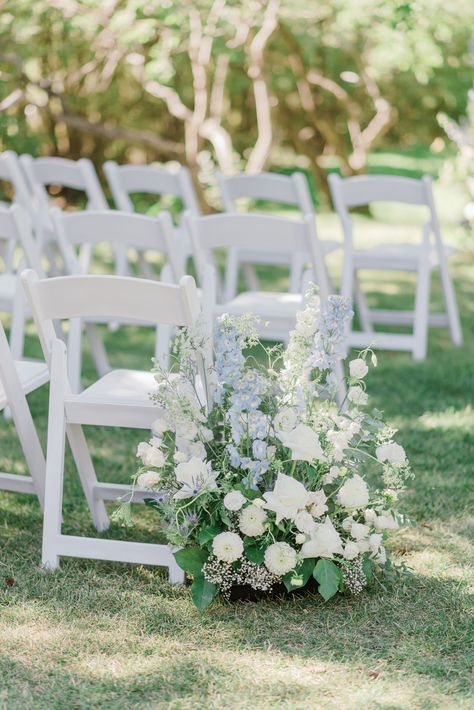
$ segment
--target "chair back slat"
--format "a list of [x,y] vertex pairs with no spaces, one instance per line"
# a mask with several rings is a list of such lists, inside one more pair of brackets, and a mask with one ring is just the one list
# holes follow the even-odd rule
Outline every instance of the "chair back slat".
[[233,176],[225,176],[218,174],[218,181],[224,204],[225,210],[231,212],[237,211],[236,200],[246,198],[276,202],[295,207],[301,211],[303,215],[313,213],[314,209],[305,176],[301,173],[295,173],[290,176],[270,173],[261,173],[253,175],[241,173]]
[[40,280],[32,270],[27,270],[21,275],[32,308],[36,315],[38,329],[44,331],[43,322],[76,318],[93,319],[115,319],[137,324],[168,325],[180,326],[191,325],[191,315],[196,313],[196,306],[198,299],[194,281],[190,276],[184,276],[179,285],[173,285],[129,277],[87,275],[58,277]]
[[119,165],[113,161],[109,161],[104,164],[104,171],[117,207],[124,211],[133,212],[134,208],[130,195],[134,193],[145,193],[160,196],[167,195],[181,199],[185,210],[190,210],[195,214],[199,214],[199,209],[187,168],[181,167],[175,173],[166,168],[150,165]]
[[67,188],[83,191],[87,196],[89,209],[99,210],[109,208],[94,168],[90,160],[84,158],[77,161],[56,157],[46,157],[34,158],[29,155],[21,155],[20,160],[29,181],[32,191],[36,194],[41,196],[48,201],[47,185],[57,184]]
[[337,174],[332,174],[328,177],[334,202],[348,209],[367,205],[378,202],[390,202],[428,206],[426,187],[424,181],[405,177],[376,175],[370,176],[359,176],[342,179]]

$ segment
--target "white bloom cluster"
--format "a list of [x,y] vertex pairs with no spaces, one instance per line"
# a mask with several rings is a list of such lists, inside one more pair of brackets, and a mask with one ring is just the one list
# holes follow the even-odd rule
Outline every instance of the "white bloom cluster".
[[[179,338],[180,359],[177,375],[156,367],[157,390],[152,395],[159,409],[151,440],[138,444],[137,455],[142,464],[135,481],[138,486],[149,491],[171,545],[183,549],[182,565],[202,585],[202,577],[226,596],[234,586],[248,586],[254,590],[269,591],[277,584],[301,586],[307,578],[318,579],[320,569],[328,572],[324,598],[342,588],[357,594],[368,584],[364,570],[385,565],[385,538],[398,527],[397,499],[411,473],[405,451],[394,439],[395,431],[383,425],[376,411],[369,416],[363,409],[369,402],[365,379],[376,359],[368,350],[349,362],[348,410],[340,410],[329,398],[350,305],[334,296],[324,312],[315,291],[311,291],[304,311],[299,314],[279,371],[280,351],[268,349],[269,368],[264,368],[245,355],[246,348],[256,343],[254,320],[226,315],[217,320],[214,342],[214,364],[209,366],[209,339],[201,326]],[[377,467],[383,484],[370,489],[364,477],[369,467]],[[199,370],[203,380],[195,379]]]

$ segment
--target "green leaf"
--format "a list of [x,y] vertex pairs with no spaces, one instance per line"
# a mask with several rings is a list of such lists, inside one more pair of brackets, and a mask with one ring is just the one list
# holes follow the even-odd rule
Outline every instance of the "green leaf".
[[198,534],[198,541],[200,545],[204,545],[211,540],[218,534],[222,531],[218,526],[207,526],[202,528]]
[[327,601],[337,593],[341,577],[341,573],[339,569],[331,560],[323,559],[319,559],[312,574],[319,584],[318,590],[322,597]]
[[249,561],[257,564],[261,564],[264,559],[264,550],[260,548],[255,545],[249,545],[245,550],[245,555]]
[[198,575],[194,580],[191,589],[192,598],[195,605],[201,611],[209,606],[217,594],[219,589],[218,585],[207,581],[202,575]]
[[362,565],[363,571],[367,580],[367,584],[371,582],[373,578],[373,569],[371,561],[368,556],[364,556],[363,563]]
[[200,574],[204,563],[205,563],[208,557],[208,552],[202,548],[196,547],[186,547],[175,553],[175,559],[180,568],[192,575],[195,576]]
[[315,561],[314,559],[305,559],[295,570],[290,572],[282,578],[287,590],[290,592],[296,589],[304,587],[307,583],[313,572]]

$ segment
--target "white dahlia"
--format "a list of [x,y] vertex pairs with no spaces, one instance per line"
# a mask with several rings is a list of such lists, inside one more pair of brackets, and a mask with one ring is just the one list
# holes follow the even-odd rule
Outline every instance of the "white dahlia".
[[244,550],[243,542],[239,535],[233,532],[224,532],[219,534],[213,539],[212,548],[214,554],[219,561],[230,563],[234,562],[241,557]]
[[292,570],[296,566],[297,556],[296,551],[288,544],[284,542],[278,542],[269,546],[265,552],[264,559],[265,565],[269,571],[277,576],[283,576]]
[[267,518],[266,512],[261,508],[254,505],[251,505],[244,508],[240,515],[239,524],[240,531],[244,534],[250,537],[257,537],[261,535],[265,532],[265,525]]

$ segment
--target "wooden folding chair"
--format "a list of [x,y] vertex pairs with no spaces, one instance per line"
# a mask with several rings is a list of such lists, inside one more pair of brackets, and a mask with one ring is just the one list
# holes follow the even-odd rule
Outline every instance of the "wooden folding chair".
[[49,377],[48,369],[45,363],[24,360],[20,361],[13,360],[4,329],[0,322],[0,411],[8,407],[19,438],[30,474],[29,476],[0,472],[0,489],[37,495],[42,509],[44,500],[45,468],[45,461],[43,452],[27,402],[26,395],[38,388],[48,381]]
[[[161,197],[170,197],[177,198],[182,202],[183,211],[188,211],[197,216],[201,213],[188,168],[181,166],[175,171],[168,168],[155,165],[119,165],[113,161],[107,161],[104,165],[104,171],[115,203],[118,209],[125,212],[136,212],[131,196],[138,193]],[[175,229],[175,234],[180,260],[180,269],[181,273],[187,273],[187,262],[192,253],[189,237],[179,224]],[[123,264],[116,273],[127,273],[127,264]]]
[[[359,312],[363,331],[350,331],[348,338],[348,345],[358,348],[363,348],[372,345],[380,349],[401,350],[411,351],[414,360],[424,360],[426,356],[428,331],[428,326],[449,327],[453,344],[462,345],[462,334],[455,293],[448,269],[448,260],[456,251],[444,245],[433,198],[431,178],[425,176],[420,180],[394,176],[367,176],[342,179],[336,174],[330,174],[329,180],[333,201],[341,221],[345,242],[341,294],[352,298],[359,271],[363,269],[414,272],[417,280],[414,310],[404,311],[368,309],[364,298],[358,298]],[[354,244],[352,221],[349,212],[351,208],[369,205],[378,202],[390,202],[425,207],[428,213],[428,220],[424,225],[419,243],[381,243],[369,249],[357,249]],[[432,274],[437,269],[440,273],[443,293],[446,313],[430,313],[430,282]],[[412,334],[373,331],[374,324],[393,325],[413,325]]]
[[[225,211],[231,213],[239,213],[239,206],[244,200],[247,204],[250,200],[263,200],[287,206],[293,207],[300,212],[302,218],[310,216],[315,220],[314,208],[307,181],[303,173],[296,172],[291,175],[282,175],[271,173],[248,174],[244,173],[228,176],[218,173],[217,178]],[[235,247],[229,250],[224,288],[225,300],[232,300],[237,294],[238,273],[242,265],[245,277],[249,289],[257,291],[259,287],[253,264],[290,265],[290,293],[301,293],[301,282],[307,256],[306,252],[298,252],[295,244],[291,254],[286,250],[282,253],[277,251],[271,252],[260,252],[256,249],[245,250]],[[340,241],[320,240],[319,244],[324,257],[341,247]]]
[[[109,523],[104,502],[130,492],[130,486],[116,483],[101,483],[97,479],[82,427],[88,425],[149,429],[158,413],[149,396],[157,384],[152,373],[132,370],[113,370],[79,394],[73,394],[68,376],[67,349],[63,341],[56,338],[53,322],[74,319],[110,318],[129,323],[182,326],[193,326],[200,311],[194,280],[189,275],[182,278],[178,286],[134,278],[111,276],[80,276],[60,277],[40,280],[32,270],[23,273],[22,277],[35,319],[44,354],[50,368],[51,380],[47,456],[43,545],[43,564],[50,569],[58,568],[60,556],[68,556],[168,566],[171,582],[182,582],[183,576],[168,546],[152,544],[64,535],[61,530],[65,443],[67,436],[95,526],[99,531],[107,529]],[[149,491],[136,490],[132,501],[139,502],[150,495]]]

